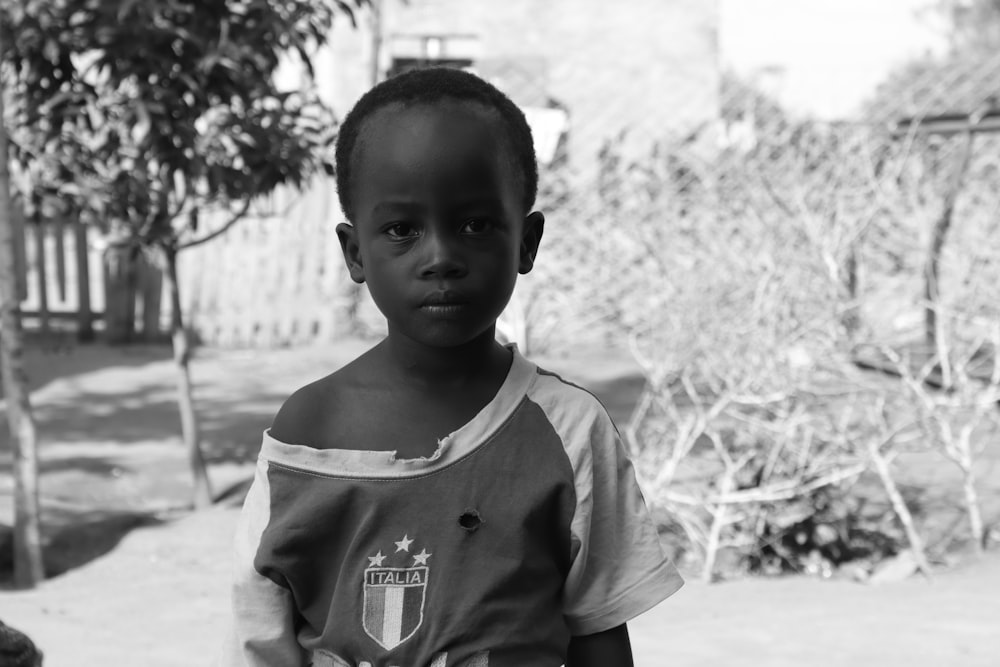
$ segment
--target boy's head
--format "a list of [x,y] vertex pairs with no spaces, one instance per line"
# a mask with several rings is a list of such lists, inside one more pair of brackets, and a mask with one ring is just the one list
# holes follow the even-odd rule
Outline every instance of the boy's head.
[[382,82],[363,95],[347,115],[339,130],[335,154],[335,164],[338,194],[342,209],[348,220],[353,221],[355,214],[353,198],[354,165],[359,150],[363,150],[366,139],[367,122],[380,110],[390,106],[411,107],[417,105],[431,105],[447,100],[484,107],[495,113],[505,142],[507,166],[512,174],[516,174],[523,192],[523,206],[525,215],[533,207],[537,193],[538,181],[537,163],[531,132],[523,113],[506,95],[487,82],[465,71],[449,68],[428,68],[410,71]]
[[352,279],[367,284],[371,296],[388,321],[389,332],[435,347],[451,347],[492,335],[495,322],[510,299],[518,274],[531,271],[545,221],[541,213],[531,211],[537,188],[537,172],[531,134],[522,113],[501,93],[481,79],[457,70],[434,69],[411,72],[381,84],[364,96],[346,118],[337,145],[338,193],[350,224],[342,223],[336,229]]

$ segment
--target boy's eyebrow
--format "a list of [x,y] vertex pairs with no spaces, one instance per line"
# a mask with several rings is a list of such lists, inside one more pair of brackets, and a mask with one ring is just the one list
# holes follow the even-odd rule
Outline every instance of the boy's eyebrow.
[[[471,195],[459,198],[452,208],[456,210],[465,210],[478,207],[503,208],[503,199],[498,195],[491,193],[476,193]],[[377,202],[372,209],[374,214],[404,211],[421,211],[425,208],[420,202],[406,199],[388,199]]]
[[479,206],[498,207],[503,207],[503,202],[502,198],[495,194],[491,193],[484,193],[480,194],[476,194],[466,197],[460,199],[456,206],[459,209],[465,209]]
[[419,202],[407,200],[396,200],[388,200],[380,201],[373,206],[372,211],[374,213],[384,212],[384,210],[395,211],[404,210],[408,211],[413,210],[420,210],[423,208]]

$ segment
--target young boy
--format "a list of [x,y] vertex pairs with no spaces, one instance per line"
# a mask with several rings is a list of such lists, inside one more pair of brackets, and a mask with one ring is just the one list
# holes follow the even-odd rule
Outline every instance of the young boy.
[[336,151],[338,193],[348,221],[336,228],[352,280],[366,285],[389,327],[386,338],[344,368],[295,392],[284,404],[264,438],[255,477],[238,527],[233,598],[234,630],[224,661],[226,665],[348,667],[614,667],[633,664],[625,623],[676,591],[683,581],[663,554],[613,423],[595,397],[536,366],[495,340],[495,322],[510,298],[518,274],[530,272],[542,237],[543,215],[532,211],[537,188],[537,169],[530,130],[521,111],[493,86],[461,70],[427,69],[400,75],[376,86],[359,100],[342,125]]

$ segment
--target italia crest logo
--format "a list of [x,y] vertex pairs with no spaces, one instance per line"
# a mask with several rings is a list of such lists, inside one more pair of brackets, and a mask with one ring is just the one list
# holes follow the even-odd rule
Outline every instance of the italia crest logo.
[[402,539],[394,543],[396,548],[392,555],[384,555],[380,549],[374,556],[368,557],[369,565],[364,571],[364,594],[363,627],[367,635],[386,650],[391,650],[411,638],[422,624],[429,570],[428,560],[432,554],[423,549],[418,553],[411,554],[412,539],[405,534]]

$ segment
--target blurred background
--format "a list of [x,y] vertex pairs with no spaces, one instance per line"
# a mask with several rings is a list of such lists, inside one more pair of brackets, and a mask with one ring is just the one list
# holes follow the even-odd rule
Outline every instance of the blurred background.
[[535,139],[546,233],[535,271],[523,278],[497,329],[526,354],[597,393],[618,423],[667,549],[692,584],[631,625],[637,665],[988,665],[1000,651],[1000,470],[1000,3],[995,0],[290,0],[0,0],[0,66],[3,106],[0,201],[5,409],[11,425],[0,441],[0,620],[26,631],[47,655],[45,665],[124,664],[141,651],[148,665],[201,664],[209,660],[226,620],[229,541],[264,428],[290,391],[337,368],[378,339],[385,327],[365,291],[348,280],[333,227],[342,220],[330,164],[338,121],[371,84],[416,67],[467,68],[499,86],[524,110]]

